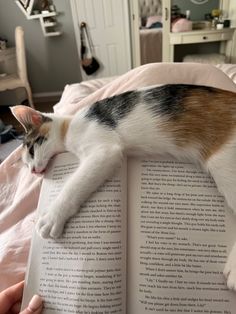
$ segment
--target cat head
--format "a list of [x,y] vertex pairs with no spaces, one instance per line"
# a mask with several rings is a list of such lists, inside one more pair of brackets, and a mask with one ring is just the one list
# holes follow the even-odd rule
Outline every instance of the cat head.
[[21,123],[24,128],[26,133],[23,141],[23,145],[22,160],[29,168],[33,173],[43,173],[50,159],[57,153],[64,150],[62,140],[60,136],[60,124],[58,119],[52,114],[44,114],[29,107],[20,105],[20,106],[11,107],[11,110],[16,119]]

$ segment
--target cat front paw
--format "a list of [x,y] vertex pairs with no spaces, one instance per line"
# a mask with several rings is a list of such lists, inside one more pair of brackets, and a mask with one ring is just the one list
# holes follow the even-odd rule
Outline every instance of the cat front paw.
[[46,213],[39,217],[39,218],[36,224],[36,230],[41,237],[44,238],[53,238],[55,239],[60,237],[63,231],[64,225],[64,220],[63,222],[59,221],[58,217],[55,216],[57,215],[53,215],[50,213]]
[[232,254],[231,254],[228,259],[225,266],[223,273],[226,279],[227,283],[227,287],[232,290],[235,290],[236,292],[236,256],[232,256]]

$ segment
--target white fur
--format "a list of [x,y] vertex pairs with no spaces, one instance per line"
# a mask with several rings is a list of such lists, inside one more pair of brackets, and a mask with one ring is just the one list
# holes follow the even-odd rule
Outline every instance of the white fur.
[[[63,122],[63,118],[50,115],[53,121],[48,140],[35,150],[35,161],[32,161],[25,152],[23,159],[31,168],[36,166],[39,170],[45,167],[49,159],[53,155],[59,151],[67,150],[73,152],[80,160],[80,164],[77,170],[66,183],[61,193],[47,211],[39,217],[36,228],[40,235],[44,238],[50,237],[55,238],[59,237],[67,220],[78,212],[81,205],[90,195],[94,191],[109,177],[121,162],[123,154],[135,154],[139,155],[143,154],[148,155],[168,153],[178,158],[190,158],[202,163],[199,153],[199,147],[194,146],[180,149],[175,143],[175,139],[166,130],[165,126],[166,120],[162,117],[154,116],[146,109],[145,105],[139,105],[130,113],[124,118],[120,120],[117,127],[111,130],[95,120],[90,120],[84,117],[87,109],[83,109],[73,117],[69,126],[65,139],[61,140],[61,127]],[[219,190],[225,197],[230,207],[236,212],[236,200],[235,196],[236,176],[236,169],[234,165],[236,153],[236,134],[234,134],[230,140],[203,165],[212,175],[217,185]],[[227,279],[228,287],[236,290],[236,244],[229,257],[224,273]],[[139,120],[143,121],[142,126]]]
[[[48,210],[43,216],[39,218],[36,228],[42,237],[58,237],[61,235],[65,222],[76,213],[81,205],[89,196],[94,191],[110,176],[116,167],[120,164],[123,154],[150,155],[167,153],[179,157],[190,157],[195,160],[199,159],[199,150],[194,147],[189,147],[185,150],[178,147],[170,134],[162,129],[166,122],[163,118],[154,116],[146,109],[145,105],[139,105],[123,119],[119,123],[115,129],[111,130],[94,120],[85,119],[86,110],[82,110],[78,112],[71,122],[64,142],[60,140],[59,132],[63,119],[55,116],[49,136],[51,142],[43,144],[39,152],[35,153],[37,157],[34,166],[46,163],[50,154],[48,151],[52,149],[51,153],[53,154],[59,149],[70,151],[76,155],[80,160],[80,166],[69,181],[68,180],[61,193]],[[46,160],[39,160],[44,155],[40,152],[46,152]],[[140,126],[140,117],[142,117],[143,124]],[[58,144],[51,145],[53,142]]]
[[[217,152],[209,159],[206,165],[207,169],[209,170],[215,181],[219,191],[224,195],[227,202],[231,209],[236,213],[236,199],[235,195],[236,179],[236,169],[235,165],[236,147],[236,134],[233,134],[231,139]],[[227,281],[227,285],[229,289],[236,290],[236,242],[230,253],[226,264],[224,270],[224,275]]]
[[[82,204],[89,196],[95,190],[109,177],[121,162],[123,151],[120,139],[116,132],[109,131],[105,128],[95,121],[90,121],[83,118],[84,112],[79,112],[73,119],[69,127],[64,143],[64,150],[70,151],[77,155],[80,160],[80,164],[77,170],[66,183],[62,191],[45,214],[39,218],[36,228],[42,237],[51,237],[55,238],[61,236],[65,222],[77,212]],[[56,120],[53,124],[61,126],[62,121]],[[54,141],[60,141],[55,136]],[[54,131],[50,134],[55,135]]]
[[[63,118],[54,116],[53,121],[53,126],[50,130],[48,140],[42,145],[37,145],[37,148],[35,150],[35,154],[34,159],[31,158],[26,149],[24,151],[23,149],[22,158],[23,162],[27,164],[31,171],[36,168],[36,172],[40,173],[41,172],[45,169],[51,157],[57,153],[65,151],[65,147],[64,143],[60,140],[61,125],[64,120]],[[50,116],[49,113],[48,116]]]
[[236,179],[236,169],[235,165],[236,147],[236,134],[232,134],[232,136],[230,140],[222,146],[220,150],[213,154],[206,164],[207,169],[209,170],[214,179],[219,191],[224,195],[229,206],[236,214],[236,199],[235,195]]
[[116,132],[120,135],[126,154],[139,155],[148,155],[165,154],[167,153],[176,157],[177,158],[191,158],[191,160],[200,161],[199,147],[195,147],[194,144],[185,148],[181,148],[176,145],[176,141],[173,137],[172,133],[167,131],[168,128],[164,126],[168,123],[163,116],[155,116],[147,109],[145,104],[140,104],[124,119],[119,122]]

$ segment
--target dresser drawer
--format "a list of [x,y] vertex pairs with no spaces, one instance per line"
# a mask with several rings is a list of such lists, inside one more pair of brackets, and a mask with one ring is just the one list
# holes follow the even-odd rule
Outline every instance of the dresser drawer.
[[184,36],[182,38],[182,43],[184,44],[191,43],[208,42],[214,41],[218,41],[222,40],[222,34],[206,34],[202,35],[198,35]]
[[170,36],[170,44],[184,44],[199,43],[210,42],[219,41],[230,40],[232,37],[233,32],[230,29],[229,31],[209,32],[201,32],[196,33],[192,32],[180,33],[171,33]]

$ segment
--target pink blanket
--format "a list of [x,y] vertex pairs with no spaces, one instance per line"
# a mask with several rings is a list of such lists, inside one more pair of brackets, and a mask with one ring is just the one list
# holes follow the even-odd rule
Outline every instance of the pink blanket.
[[[42,178],[32,174],[24,167],[19,159],[21,148],[18,148],[0,167],[0,291],[8,286],[17,282],[24,277],[32,231],[34,227],[35,215]],[[212,66],[200,64],[175,63],[173,64],[157,63],[155,64],[148,64],[132,70],[125,74],[111,81],[108,79],[89,81],[78,84],[70,85],[66,86],[60,101],[54,108],[55,112],[59,114],[70,114],[74,113],[81,107],[90,105],[96,101],[125,91],[158,84],[175,83],[183,83],[203,85],[218,87],[236,92],[236,86],[230,78],[220,70]]]

